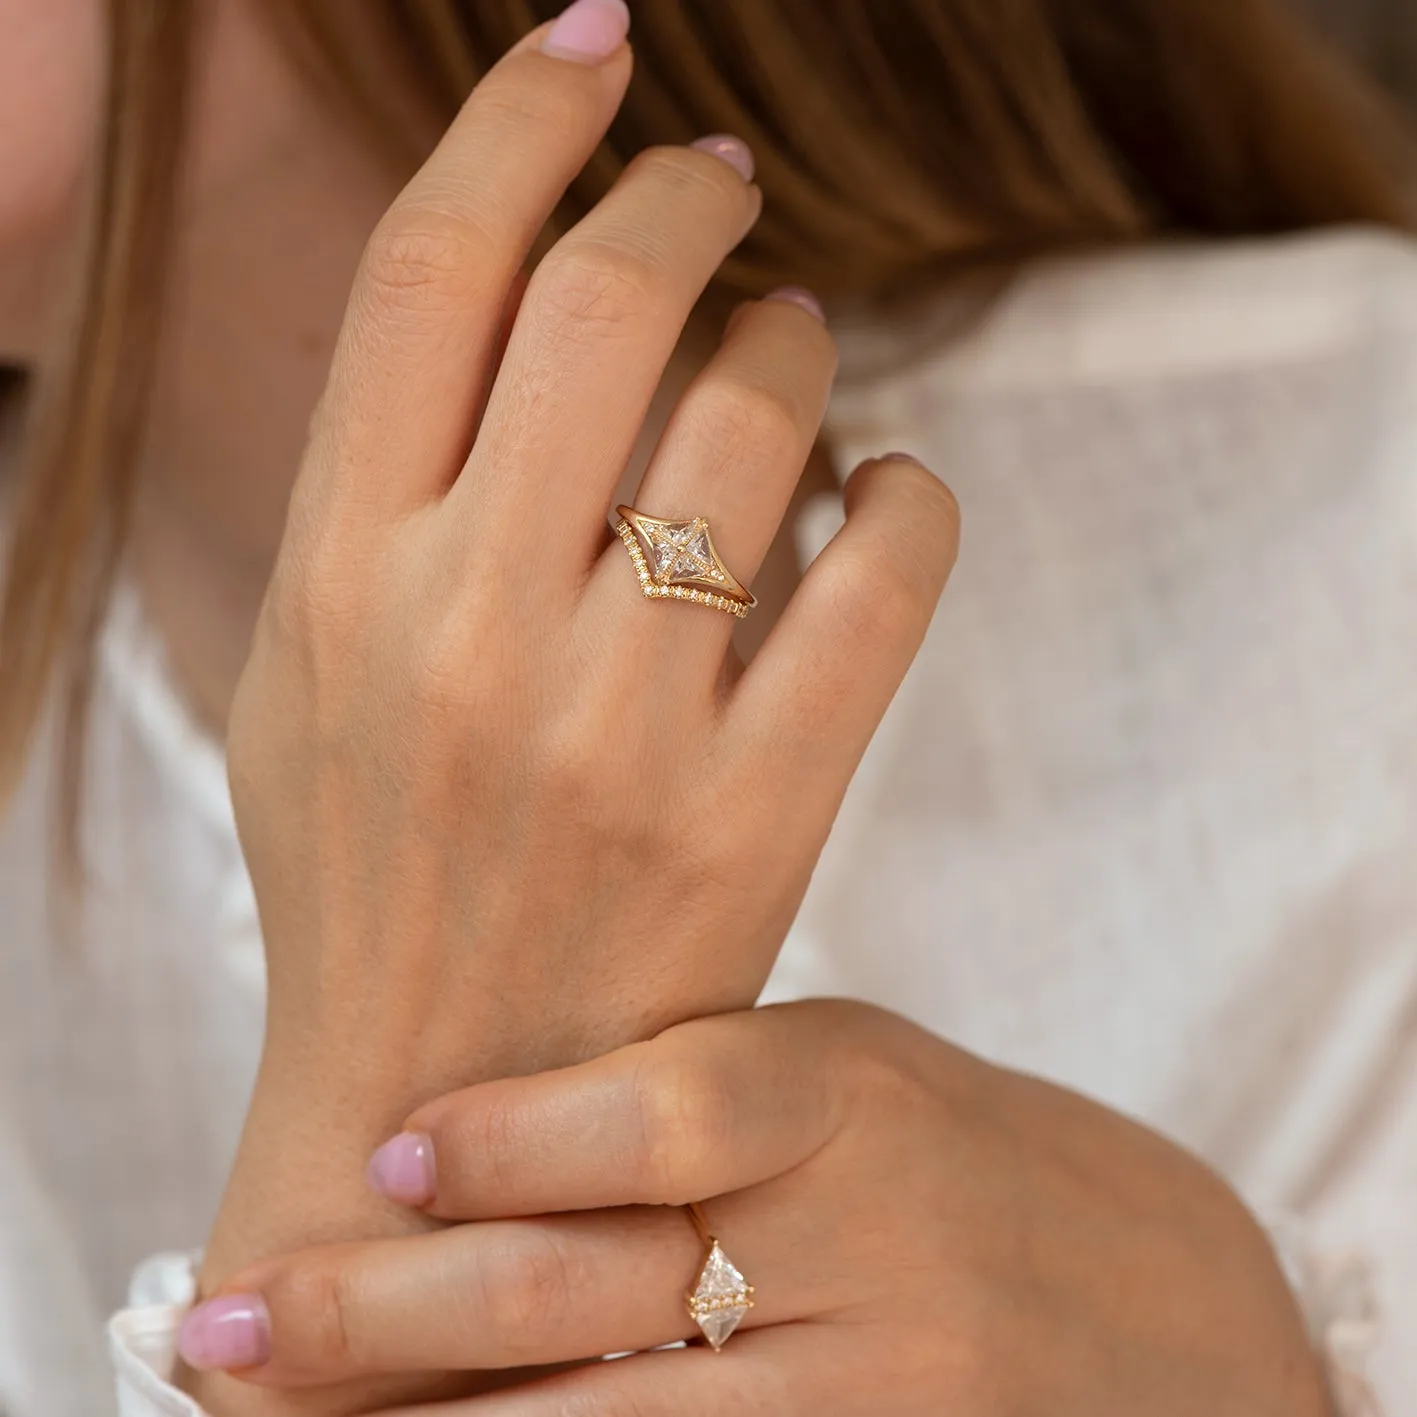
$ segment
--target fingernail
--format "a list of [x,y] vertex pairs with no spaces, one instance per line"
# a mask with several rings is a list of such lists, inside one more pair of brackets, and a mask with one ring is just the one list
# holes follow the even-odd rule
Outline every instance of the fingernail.
[[745,181],[751,181],[754,175],[755,167],[753,155],[747,144],[738,138],[727,134],[714,134],[699,139],[689,145],[694,149],[714,155],[735,169]]
[[389,1199],[408,1206],[422,1206],[431,1201],[436,1193],[436,1177],[434,1153],[431,1137],[424,1133],[405,1132],[397,1135],[382,1145],[372,1156],[366,1169],[366,1178],[372,1189]]
[[217,1297],[192,1309],[180,1323],[177,1342],[178,1352],[187,1366],[200,1371],[245,1369],[265,1364],[270,1358],[270,1318],[266,1305],[259,1296],[235,1294]]
[[911,463],[924,468],[925,464],[916,456],[907,452],[899,451],[893,451],[879,455],[877,461],[898,461]]
[[625,0],[575,0],[554,23],[542,42],[542,53],[558,58],[581,63],[599,64],[616,52],[625,40],[630,26],[630,14]]
[[826,323],[825,312],[820,302],[812,292],[801,286],[785,286],[770,292],[765,298],[769,300],[794,304],[804,310],[822,323]]

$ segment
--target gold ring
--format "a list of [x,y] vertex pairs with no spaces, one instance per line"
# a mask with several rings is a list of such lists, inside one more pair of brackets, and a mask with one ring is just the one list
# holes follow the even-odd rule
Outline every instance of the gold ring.
[[682,521],[652,518],[623,505],[616,509],[621,519],[615,529],[629,553],[643,593],[647,598],[683,600],[703,604],[743,619],[758,601],[727,569],[714,546],[707,520],[701,517]]
[[685,1296],[689,1313],[714,1351],[719,1352],[753,1306],[755,1290],[727,1257],[718,1241],[711,1233],[701,1207],[693,1202],[686,1208],[706,1251],[696,1287]]

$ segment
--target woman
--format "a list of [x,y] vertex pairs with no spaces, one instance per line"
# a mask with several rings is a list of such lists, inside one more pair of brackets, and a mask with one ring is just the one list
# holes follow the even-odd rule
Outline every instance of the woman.
[[[256,972],[211,752],[163,683],[169,671],[208,726],[227,724],[236,812],[260,910],[271,1000],[255,1097],[180,1345],[208,1410],[348,1411],[455,1393],[460,1411],[1324,1412],[1321,1366],[1264,1235],[1230,1188],[1170,1144],[1075,1094],[953,1051],[943,1034],[1103,1096],[1202,1149],[1251,1200],[1294,1202],[1329,1231],[1389,1244],[1388,1295],[1403,1320],[1404,1020],[1410,804],[1384,787],[1409,738],[1402,641],[1410,432],[1390,385],[1411,368],[1411,248],[1394,238],[1337,238],[1280,254],[1176,252],[1026,279],[981,333],[941,354],[913,305],[886,318],[894,360],[838,395],[834,448],[844,466],[883,417],[948,467],[981,466],[987,560],[854,790],[775,987],[877,999],[918,1022],[844,1003],[752,1012],[857,760],[919,641],[954,554],[954,502],[909,458],[868,459],[847,483],[846,523],[799,582],[771,545],[814,444],[836,358],[803,277],[845,309],[1028,253],[1163,232],[1262,233],[1351,220],[1402,226],[1407,210],[1366,98],[1275,11],[1134,5],[1112,22],[942,4],[871,8],[645,5],[636,15],[643,75],[524,291],[518,275],[562,189],[591,157],[631,78],[622,5],[583,0],[496,66],[408,187],[328,88],[426,152],[454,94],[521,28],[495,6],[307,10],[296,34],[258,6],[217,5],[188,97],[186,185],[166,204],[181,88],[133,80],[183,74],[182,7],[115,5],[109,150],[79,341],[17,502],[4,637],[7,740],[16,764],[63,650],[104,605],[111,555],[129,552],[87,721],[85,659],[71,675],[70,724],[92,724],[83,954],[66,956],[41,918],[30,825],[54,784],[32,767],[10,827],[17,948],[10,1165],[13,1406],[82,1410],[95,1379],[26,1314],[84,1316],[98,1276],[202,1231],[255,1047]],[[17,171],[12,356],[43,375],[77,143]],[[176,1315],[146,1308],[114,1326],[127,1403],[183,1410],[141,1360],[170,1365]],[[73,80],[68,132],[83,133],[83,15],[27,17],[30,81]],[[742,579],[782,608],[747,669],[729,652]],[[689,319],[701,289],[722,269],[753,301],[715,342]],[[527,1371],[696,1332],[730,1345],[545,1375]],[[1335,369],[1361,349],[1363,460],[1335,456],[1355,406]],[[1277,329],[1275,300],[1332,276],[1344,294]],[[165,768],[134,753],[131,723],[156,727]],[[1399,1344],[1381,1374],[1398,1399],[1413,1390]],[[714,1252],[676,1208],[692,1201],[724,1241]],[[289,487],[332,349],[333,367],[298,479]],[[1234,84],[1197,109],[1197,66]],[[639,593],[714,586],[709,606]],[[1312,548],[1337,523],[1348,535],[1317,570]],[[1150,347],[1149,333],[1185,318],[1189,337]],[[1059,482],[1022,483],[1046,449]]]

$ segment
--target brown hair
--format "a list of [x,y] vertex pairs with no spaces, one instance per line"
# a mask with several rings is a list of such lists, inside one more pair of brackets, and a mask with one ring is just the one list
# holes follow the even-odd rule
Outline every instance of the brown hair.
[[[790,280],[835,297],[871,298],[922,289],[979,266],[1167,234],[1241,236],[1360,221],[1412,228],[1406,132],[1382,100],[1274,0],[724,0],[634,0],[635,81],[606,144],[569,195],[562,221],[591,205],[637,149],[720,130],[742,134],[758,153],[765,217],[721,275],[724,289],[751,294]],[[110,77],[90,247],[68,370],[47,392],[12,520],[12,545],[0,621],[0,798],[15,784],[53,679],[62,669],[67,721],[63,816],[71,831],[77,812],[92,643],[110,585],[134,481],[153,360],[189,60],[191,0],[110,0]],[[389,42],[379,48],[450,117],[482,71],[521,34],[560,7],[547,0],[366,0]],[[278,7],[304,51],[375,141],[399,140],[381,98],[388,86],[349,37],[349,0],[285,0]]]
[[1417,104],[1417,12],[1408,0],[1297,0],[1299,10],[1313,21],[1320,31],[1335,41],[1384,87],[1405,104]]

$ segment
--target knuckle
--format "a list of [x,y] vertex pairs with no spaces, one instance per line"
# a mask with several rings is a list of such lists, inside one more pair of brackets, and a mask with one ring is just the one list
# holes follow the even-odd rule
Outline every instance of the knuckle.
[[922,529],[934,539],[943,537],[951,542],[958,539],[962,516],[958,501],[950,487],[926,468],[910,465],[911,491],[914,509],[918,512]]
[[357,1295],[346,1271],[338,1267],[323,1287],[323,1301],[327,1307],[323,1318],[324,1338],[329,1352],[341,1362],[352,1367],[361,1367],[362,1346],[359,1335]]
[[679,1058],[651,1065],[647,1060],[637,1068],[633,1084],[639,1136],[638,1170],[647,1202],[664,1204],[682,1204],[702,1197],[703,1181],[714,1157],[731,1141],[732,1101],[717,1072],[697,1059]]
[[[359,1339],[358,1300],[347,1269],[335,1259],[330,1263],[304,1264],[283,1276],[278,1286],[268,1286],[268,1302],[281,1314],[304,1317],[302,1325],[282,1324],[281,1333],[287,1359],[321,1372],[347,1372],[361,1367],[362,1349]],[[299,1345],[299,1353],[291,1352],[292,1340]]]
[[[562,83],[548,82],[545,72],[539,72],[534,80],[514,66],[493,69],[474,90],[469,103],[469,114],[478,126],[485,126],[497,135],[531,133],[534,141],[553,141],[572,138],[584,127],[587,110],[585,91]],[[559,68],[551,78],[579,78],[574,72],[563,74]]]
[[656,145],[639,152],[628,166],[627,178],[652,182],[672,199],[693,201],[701,205],[706,200],[742,199],[746,184],[735,170],[719,158],[688,147],[672,145]]
[[361,269],[361,284],[381,308],[418,313],[441,310],[464,302],[476,289],[482,272],[488,267],[489,243],[472,221],[436,209],[395,208],[378,224],[365,249]]
[[500,1350],[512,1356],[539,1347],[539,1341],[562,1332],[573,1316],[576,1281],[565,1248],[547,1230],[528,1227],[518,1238],[504,1265],[485,1267],[498,1270],[495,1293],[489,1293],[487,1308]]
[[254,648],[262,645],[296,667],[306,680],[328,690],[349,682],[349,666],[362,657],[371,633],[371,598],[379,594],[375,586],[350,572],[360,558],[352,554],[350,542],[328,527],[311,537],[288,538],[269,579],[258,622]]
[[870,1048],[864,1048],[851,1052],[851,1067],[848,1072],[851,1093],[859,1105],[875,1117],[912,1115],[918,1111],[922,1095],[920,1081],[895,1058]]
[[594,832],[602,852],[617,851],[632,859],[641,852],[647,860],[662,816],[655,797],[625,793],[627,745],[623,711],[614,701],[592,701],[551,720],[536,739],[534,763],[530,773],[535,794],[557,818]]
[[[476,694],[472,672],[479,664],[480,641],[477,627],[471,618],[449,613],[440,615],[409,641],[408,650],[410,662],[410,697],[427,719],[461,726],[466,718],[477,716],[469,713]],[[493,667],[490,663],[483,666],[490,674]]]
[[582,332],[603,333],[623,328],[659,305],[664,276],[659,264],[645,251],[628,242],[621,243],[604,239],[583,239],[552,253],[534,275],[528,298],[534,308],[560,326],[569,326],[573,338]]
[[[527,671],[524,646],[510,632],[493,590],[482,584],[449,587],[447,578],[435,573],[409,595],[405,614],[388,622],[383,655],[406,675],[409,700],[421,725],[443,727],[460,736],[469,747],[493,745],[504,750],[508,715]],[[416,633],[407,634],[407,625],[416,625]]]
[[834,605],[839,633],[869,643],[893,639],[916,626],[925,612],[925,598],[919,586],[919,578],[907,563],[914,558],[905,547],[893,543],[889,555],[844,557],[835,568]]
[[585,734],[564,730],[550,732],[540,743],[534,775],[537,797],[555,808],[561,817],[587,826],[597,822],[604,827],[609,823],[600,821],[608,787],[604,770],[594,751],[592,742]]
[[957,543],[961,524],[961,508],[952,490],[926,467],[913,461],[902,458],[890,460],[888,464],[893,493],[900,503],[899,522],[924,546],[953,545]]
[[327,572],[335,556],[322,537],[280,557],[267,588],[266,607],[271,620],[287,641],[316,642],[341,632],[350,618],[343,589],[338,579]]
[[460,1119],[454,1133],[454,1147],[471,1157],[475,1157],[490,1192],[498,1196],[515,1194],[519,1181],[523,1178],[528,1147],[528,1120],[525,1108],[516,1104],[514,1090],[504,1093],[493,1092],[482,1098],[479,1106]]
[[951,535],[953,540],[958,540],[962,524],[962,509],[954,492],[946,483],[932,476],[930,480],[938,514],[944,527]]
[[710,447],[726,450],[734,458],[749,454],[774,461],[800,456],[812,433],[807,412],[793,390],[782,382],[719,374],[705,383],[696,397],[698,430]]

